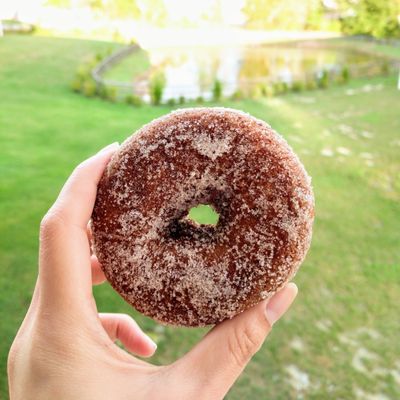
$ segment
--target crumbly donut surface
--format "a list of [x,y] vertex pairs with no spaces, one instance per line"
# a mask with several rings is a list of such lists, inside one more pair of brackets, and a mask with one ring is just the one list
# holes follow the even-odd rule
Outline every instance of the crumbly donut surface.
[[[92,226],[95,252],[110,283],[123,298],[139,311],[163,323],[186,326],[205,326],[230,318],[262,300],[270,297],[295,275],[310,245],[314,210],[314,200],[310,179],[298,158],[284,140],[264,122],[240,111],[222,108],[196,108],[179,110],[153,121],[128,138],[111,160],[100,182],[95,206],[92,217]],[[219,214],[218,225],[199,225],[186,218],[189,209],[199,204],[211,204]]]

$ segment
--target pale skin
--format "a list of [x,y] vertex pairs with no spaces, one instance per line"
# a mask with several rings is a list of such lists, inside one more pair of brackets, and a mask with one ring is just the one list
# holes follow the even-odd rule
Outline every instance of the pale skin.
[[[223,398],[253,356],[260,348],[273,325],[287,310],[297,295],[297,285],[290,283],[268,301],[264,301],[233,318],[217,325],[188,353],[170,365],[156,366],[134,356],[151,357],[156,350],[156,346],[130,316],[122,314],[106,314],[98,312],[92,292],[92,285],[103,283],[105,279],[98,261],[90,249],[90,236],[87,229],[96,197],[97,185],[104,169],[119,144],[112,144],[79,165],[68,179],[56,201],[42,220],[40,232],[39,272],[30,307],[11,347],[8,360],[8,371],[10,400],[45,400],[49,399],[72,400],[111,400],[196,399],[219,400]],[[117,339],[124,345],[126,351],[114,344]]]

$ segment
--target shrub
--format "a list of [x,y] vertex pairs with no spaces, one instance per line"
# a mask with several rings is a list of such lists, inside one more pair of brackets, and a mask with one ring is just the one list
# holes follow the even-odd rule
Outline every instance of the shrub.
[[[98,86],[93,79],[91,74],[93,69],[100,61],[106,57],[108,52],[104,53],[106,54],[98,53],[96,54],[79,66],[76,72],[74,80],[71,82],[70,86],[73,91],[83,93],[85,96],[90,97],[97,95],[103,98],[111,101],[115,101],[117,96],[116,88],[107,88],[103,86]],[[111,51],[113,49],[108,49]]]
[[70,86],[71,88],[74,92],[80,92],[82,89],[82,80],[77,77],[71,82]]
[[186,100],[184,96],[182,95],[180,95],[178,101],[178,103],[182,105],[183,104],[184,104]]
[[101,98],[106,99],[107,97],[107,87],[103,85],[102,85],[97,88],[97,93]]
[[254,99],[258,99],[262,97],[263,93],[263,89],[262,86],[252,86],[250,90],[250,98]]
[[219,101],[220,100],[222,96],[223,86],[221,81],[217,79],[216,79],[213,86],[212,91],[213,98],[215,101]]
[[300,92],[304,90],[304,83],[301,81],[294,81],[291,87],[292,91],[295,92]]
[[157,73],[151,77],[150,82],[149,89],[150,93],[151,103],[154,105],[158,105],[161,103],[165,86],[165,78],[163,74],[159,73]]
[[282,90],[281,82],[274,82],[273,85],[274,92],[278,95],[281,94]]
[[76,75],[78,78],[85,79],[89,77],[90,77],[91,73],[91,69],[90,68],[87,64],[84,64],[79,66],[76,72]]
[[[90,72],[103,58],[100,54],[97,54],[93,56],[85,63],[85,65]],[[100,57],[99,59],[96,57]]]
[[198,96],[195,101],[200,104],[204,103],[204,98],[202,96]]
[[384,75],[388,75],[390,72],[390,63],[387,61],[386,61],[382,64],[381,69],[381,73]]
[[140,107],[143,103],[143,100],[139,96],[132,94],[125,96],[125,102],[128,104],[132,105],[136,107]]
[[93,97],[96,93],[96,85],[94,81],[90,79],[86,79],[88,80],[83,81],[82,86],[82,92],[85,96],[89,97]]
[[106,99],[112,102],[115,102],[117,98],[118,93],[116,88],[114,87],[106,87]]
[[279,81],[281,82],[275,82],[273,85],[274,92],[277,94],[283,94],[287,92],[288,90],[288,86],[286,82]]
[[329,76],[328,72],[329,71],[323,70],[321,75],[318,79],[318,87],[322,89],[324,89],[328,87],[329,85]]
[[346,83],[349,81],[350,77],[350,72],[348,67],[346,66],[345,65],[342,69],[341,73],[341,77],[343,82]]
[[231,95],[231,99],[235,101],[241,100],[245,97],[244,96],[243,92],[239,89],[238,89]]
[[316,90],[318,87],[318,85],[316,81],[314,80],[307,80],[305,86],[306,90]]
[[275,94],[273,86],[270,84],[268,84],[263,87],[263,95],[267,97],[273,97]]
[[97,95],[106,100],[108,100],[112,102],[116,101],[117,97],[117,89],[114,87],[110,87],[103,85],[97,88]]
[[176,104],[176,100],[174,98],[170,98],[169,100],[168,98],[167,105],[170,106],[174,106]]
[[143,100],[140,96],[134,95],[133,98],[133,102],[132,104],[137,107],[139,107],[143,105]]

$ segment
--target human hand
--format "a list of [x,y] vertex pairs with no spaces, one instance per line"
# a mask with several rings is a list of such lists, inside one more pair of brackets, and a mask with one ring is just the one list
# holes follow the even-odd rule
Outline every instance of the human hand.
[[172,364],[164,366],[155,366],[135,357],[113,343],[118,338],[131,353],[144,357],[151,356],[156,350],[155,344],[140,329],[131,317],[121,314],[98,314],[91,286],[106,280],[97,259],[91,252],[87,228],[95,201],[98,182],[109,159],[118,146],[114,144],[107,147],[78,166],[65,184],[57,200],[42,220],[40,234],[39,273],[31,304],[10,350],[8,362],[10,400],[47,399],[73,400],[128,399],[213,399],[222,399],[252,357],[259,349],[272,326],[287,310],[297,294],[297,288],[292,282],[268,301],[264,301],[230,320],[224,321],[209,331],[205,337],[187,354]]

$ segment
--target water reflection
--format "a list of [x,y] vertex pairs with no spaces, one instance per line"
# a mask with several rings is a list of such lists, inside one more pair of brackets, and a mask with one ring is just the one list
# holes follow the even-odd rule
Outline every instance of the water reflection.
[[378,62],[368,54],[352,50],[332,48],[318,48],[314,46],[276,45],[270,46],[238,47],[218,47],[210,48],[198,47],[188,48],[184,47],[174,48],[153,49],[149,51],[151,67],[149,72],[134,80],[137,87],[148,87],[148,81],[153,73],[162,73],[165,77],[164,101],[171,98],[177,99],[181,96],[192,100],[200,96],[206,99],[212,97],[212,88],[216,79],[220,80],[223,85],[223,94],[228,97],[239,90],[245,92],[251,87],[276,82],[284,82],[290,85],[297,80],[304,81],[318,77],[324,70],[339,74],[343,67],[356,71],[362,71],[373,62]]

